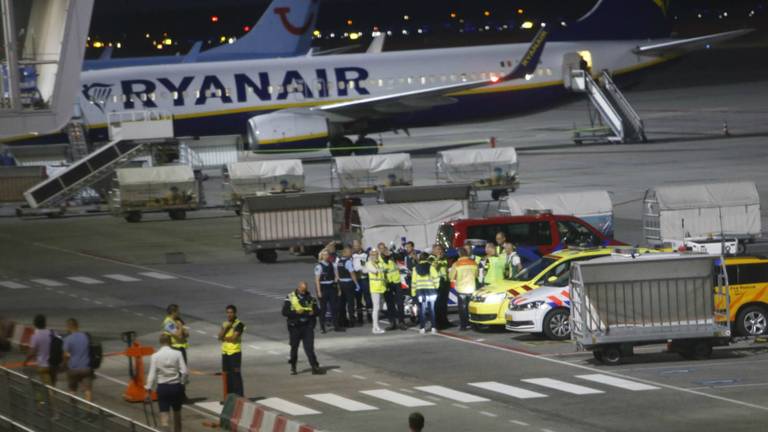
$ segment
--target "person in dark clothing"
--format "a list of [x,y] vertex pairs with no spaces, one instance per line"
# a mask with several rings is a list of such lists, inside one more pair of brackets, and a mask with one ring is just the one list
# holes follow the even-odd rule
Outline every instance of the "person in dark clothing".
[[339,326],[343,326],[354,327],[355,317],[356,295],[356,291],[359,291],[359,287],[352,257],[352,249],[347,246],[342,251],[341,256],[335,261],[336,273],[338,277],[338,283],[341,293],[338,312],[337,314]]
[[445,251],[441,245],[437,244],[433,246],[433,253],[430,259],[432,266],[437,272],[439,278],[437,299],[435,305],[435,313],[436,325],[438,329],[445,329],[453,325],[448,319],[448,301],[450,293],[450,283],[448,279],[448,260],[445,255]]
[[409,427],[409,432],[421,432],[423,429],[425,423],[425,419],[423,415],[419,412],[415,412],[410,414],[408,419]]
[[320,320],[321,332],[326,334],[326,317],[329,312],[331,316],[331,321],[335,331],[342,331],[338,324],[337,318],[338,300],[338,289],[337,285],[338,277],[335,266],[328,251],[325,249],[319,253],[317,263],[314,270],[316,294],[321,306]]
[[287,296],[283,304],[282,313],[287,319],[290,343],[290,353],[291,375],[297,375],[296,367],[299,343],[303,344],[304,350],[312,369],[312,374],[317,375],[324,373],[320,368],[314,350],[314,331],[319,312],[319,308],[316,299],[311,296],[306,282],[303,281],[299,283],[298,288]]

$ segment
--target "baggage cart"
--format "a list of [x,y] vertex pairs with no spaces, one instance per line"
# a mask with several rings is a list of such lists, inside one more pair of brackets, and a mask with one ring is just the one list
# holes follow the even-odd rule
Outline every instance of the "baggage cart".
[[393,153],[384,155],[335,157],[331,165],[332,181],[337,182],[340,190],[347,193],[373,193],[385,187],[413,185],[413,169],[410,155],[405,153]]
[[112,213],[116,216],[124,217],[127,222],[139,222],[142,218],[142,214],[153,212],[167,212],[170,218],[174,220],[182,220],[186,218],[186,212],[199,209],[201,202],[201,188],[200,181],[195,175],[191,167],[184,165],[117,169],[117,187],[111,191],[109,201]]
[[509,147],[505,148],[448,150],[439,152],[436,159],[437,179],[452,183],[470,183],[475,190],[491,190],[493,199],[497,200],[506,195],[510,192],[516,190],[519,184],[518,179],[518,160],[515,148]]
[[234,209],[239,215],[243,198],[254,196],[283,193],[294,193],[303,192],[305,187],[304,170],[300,160],[278,160],[248,161],[231,163],[226,166],[225,183],[229,188],[229,193],[225,203],[225,207]]

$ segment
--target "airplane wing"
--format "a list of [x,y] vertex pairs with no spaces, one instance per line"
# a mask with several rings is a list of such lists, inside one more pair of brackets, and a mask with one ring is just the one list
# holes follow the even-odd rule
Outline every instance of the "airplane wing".
[[684,52],[702,48],[711,43],[720,42],[736,38],[752,32],[755,29],[742,29],[703,36],[671,41],[636,47],[633,51],[637,54],[644,55],[652,55],[654,56],[666,54],[679,54]]
[[413,111],[451,103],[456,101],[450,96],[458,92],[487,86],[518,79],[523,78],[534,73],[538,64],[550,31],[543,27],[536,35],[528,49],[514,69],[509,74],[484,80],[475,80],[382,96],[365,98],[347,102],[343,102],[316,107],[311,110],[323,113],[332,120],[339,121],[350,121],[363,118],[378,118],[400,113]]

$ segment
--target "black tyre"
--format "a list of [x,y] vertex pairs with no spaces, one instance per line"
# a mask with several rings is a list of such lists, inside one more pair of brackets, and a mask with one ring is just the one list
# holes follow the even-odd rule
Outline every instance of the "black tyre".
[[186,219],[186,211],[184,210],[171,210],[168,212],[170,219],[175,220],[182,220]]
[[353,151],[354,144],[351,139],[345,137],[335,138],[336,139],[331,140],[330,145],[330,152],[333,157],[348,156],[352,155]]
[[141,221],[142,219],[142,213],[140,212],[128,212],[124,217],[125,221],[129,223],[137,223]]
[[601,357],[600,360],[603,364],[611,366],[621,364],[622,358],[622,353],[620,347],[616,345],[612,345],[606,347],[602,349]]
[[747,251],[747,245],[745,241],[741,241],[741,239],[738,243],[736,253],[738,255],[745,255]]
[[273,263],[277,261],[277,254],[276,250],[272,249],[261,250],[256,252],[256,256],[259,261],[263,263]]
[[760,336],[768,334],[768,314],[765,308],[757,305],[751,305],[742,309],[737,316],[736,325],[738,334],[744,336]]
[[597,349],[592,351],[593,357],[598,361],[602,363],[603,361],[603,352],[600,350]]
[[570,332],[569,311],[566,309],[555,309],[550,311],[545,315],[542,326],[544,336],[552,340],[565,340],[570,338]]
[[378,153],[378,143],[374,139],[368,138],[362,138],[355,143],[356,148],[354,153],[359,156],[362,155],[374,155]]

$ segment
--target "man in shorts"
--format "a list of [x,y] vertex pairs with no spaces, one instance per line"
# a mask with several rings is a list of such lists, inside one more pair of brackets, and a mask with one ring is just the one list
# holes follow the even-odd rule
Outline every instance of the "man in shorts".
[[84,398],[88,401],[92,401],[92,388],[93,372],[90,362],[90,339],[88,335],[80,331],[78,321],[73,318],[67,319],[67,327],[69,334],[64,340],[63,347],[64,357],[67,362],[67,366],[68,388],[72,394],[76,394],[80,386],[84,394]]
[[181,352],[170,347],[171,337],[166,334],[161,334],[159,341],[161,348],[151,356],[149,373],[146,382],[147,398],[151,400],[151,389],[153,385],[157,384],[158,403],[160,412],[160,425],[168,431],[171,408],[173,412],[173,432],[180,432],[182,427],[180,411],[185,398],[184,393],[184,387],[188,379],[188,370]]

